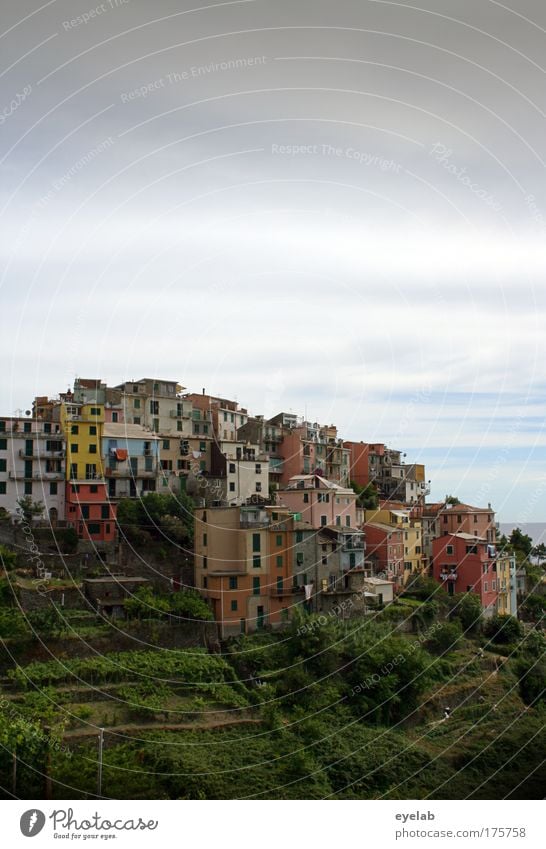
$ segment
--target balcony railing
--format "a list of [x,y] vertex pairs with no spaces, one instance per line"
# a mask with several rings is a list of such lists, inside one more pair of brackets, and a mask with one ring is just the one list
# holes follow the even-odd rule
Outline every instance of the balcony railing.
[[295,587],[292,586],[288,587],[282,587],[284,588],[276,587],[271,588],[269,593],[270,597],[283,597],[298,596],[303,595],[304,591],[304,587]]
[[39,452],[33,450],[30,454],[24,449],[20,449],[18,454],[21,459],[28,460],[34,459],[39,460],[52,459],[56,458],[61,459],[65,457],[65,451],[61,450],[51,451],[43,450]]
[[31,476],[25,475],[24,471],[15,471],[17,472],[9,471],[9,480],[34,481],[57,481],[66,479],[63,471],[35,473],[34,471]]

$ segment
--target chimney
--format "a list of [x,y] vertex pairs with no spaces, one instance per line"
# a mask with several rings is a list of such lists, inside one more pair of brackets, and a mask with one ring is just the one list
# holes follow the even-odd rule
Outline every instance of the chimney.
[[202,390],[202,394],[204,397],[205,393],[205,389],[203,386]]

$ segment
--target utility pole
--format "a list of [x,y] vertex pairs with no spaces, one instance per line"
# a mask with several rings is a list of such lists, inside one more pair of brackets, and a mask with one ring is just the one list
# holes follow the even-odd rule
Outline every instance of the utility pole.
[[98,766],[97,789],[97,793],[100,798],[102,795],[102,777],[103,755],[104,733],[104,729],[100,727],[98,738],[99,742],[98,751]]

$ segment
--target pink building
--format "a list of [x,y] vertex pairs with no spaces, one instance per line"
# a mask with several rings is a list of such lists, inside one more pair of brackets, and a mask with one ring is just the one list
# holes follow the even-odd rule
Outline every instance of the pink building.
[[350,480],[363,487],[367,486],[370,480],[369,463],[370,445],[363,442],[344,441],[342,446],[350,451],[350,457],[349,461],[350,471]]
[[433,541],[433,577],[445,587],[450,594],[465,592],[473,592],[479,595],[485,614],[490,615],[496,612],[499,588],[495,546],[485,539],[464,533],[449,533]]
[[481,508],[463,504],[450,505],[446,503],[438,514],[438,534],[445,534],[466,533],[490,543],[495,543],[496,537],[495,514],[490,505],[486,508]]
[[291,512],[300,513],[302,521],[308,522],[313,528],[318,528],[333,525],[349,527],[356,527],[356,495],[353,490],[343,487],[316,474],[293,476],[286,488],[277,491],[277,500],[279,504],[288,508]]
[[403,585],[404,571],[404,544],[403,529],[396,526],[377,522],[369,522],[364,525],[364,530],[366,538],[366,557],[373,565],[374,575],[382,575],[389,580],[393,580],[397,589]]

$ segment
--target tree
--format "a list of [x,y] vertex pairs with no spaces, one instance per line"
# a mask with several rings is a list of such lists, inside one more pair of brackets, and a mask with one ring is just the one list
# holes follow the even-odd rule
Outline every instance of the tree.
[[3,545],[0,545],[0,564],[5,571],[9,571],[15,568],[17,559],[17,554],[10,549]]
[[357,495],[357,500],[356,502],[358,507],[369,510],[376,510],[379,504],[379,495],[372,481],[365,486],[361,486],[354,481],[351,481],[351,486],[353,490]]
[[514,616],[498,614],[487,621],[484,627],[484,634],[494,643],[511,643],[520,639],[522,635],[522,628],[518,620]]
[[532,538],[528,535],[523,533],[519,527],[512,531],[510,538],[510,543],[514,550],[526,558],[528,558],[531,553],[533,547]]
[[465,632],[474,632],[478,630],[482,621],[482,607],[480,599],[476,593],[469,592],[455,596],[455,603],[454,613],[460,621]]
[[461,501],[455,496],[451,495],[447,495],[444,503],[454,506],[461,504]]
[[17,500],[18,512],[22,515],[24,520],[31,525],[34,519],[42,516],[46,507],[42,501],[32,501],[31,495],[25,495]]
[[426,648],[435,653],[443,654],[456,649],[462,635],[461,623],[456,620],[455,621],[443,624],[433,632],[426,643]]
[[546,559],[546,543],[542,542],[534,547],[532,551],[532,555],[538,559],[540,563],[541,562]]

